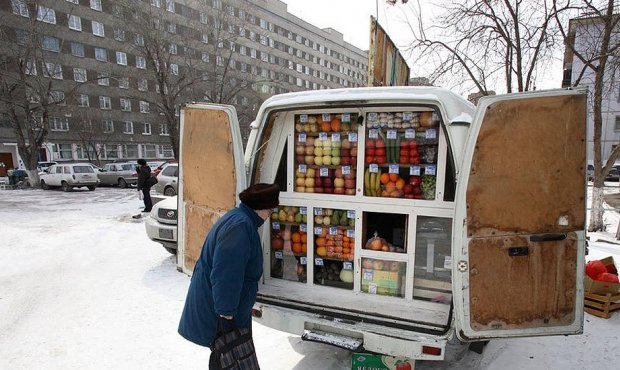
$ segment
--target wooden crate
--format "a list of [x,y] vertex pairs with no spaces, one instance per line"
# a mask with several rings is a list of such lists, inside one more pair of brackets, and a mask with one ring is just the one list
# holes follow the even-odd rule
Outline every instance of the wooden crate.
[[585,292],[584,297],[584,310],[588,313],[600,317],[608,319],[614,311],[620,310],[620,294],[616,293],[614,296],[610,293],[603,295]]

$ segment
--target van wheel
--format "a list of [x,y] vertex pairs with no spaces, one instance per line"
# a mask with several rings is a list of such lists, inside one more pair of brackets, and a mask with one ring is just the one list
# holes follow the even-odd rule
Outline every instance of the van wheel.
[[41,180],[41,188],[44,190],[49,190],[50,188],[48,184],[43,180]]
[[168,252],[174,255],[178,254],[177,253],[177,249],[166,247],[164,247]]
[[68,192],[73,188],[70,186],[69,185],[66,181],[62,181],[61,187],[63,191]]
[[96,187],[95,185],[92,185],[87,187],[89,191],[93,191],[97,188]]
[[120,188],[127,188],[128,184],[127,184],[126,180],[125,180],[122,178],[118,180],[118,184]]
[[167,196],[173,196],[177,195],[175,189],[171,187],[166,187],[164,190],[164,195]]

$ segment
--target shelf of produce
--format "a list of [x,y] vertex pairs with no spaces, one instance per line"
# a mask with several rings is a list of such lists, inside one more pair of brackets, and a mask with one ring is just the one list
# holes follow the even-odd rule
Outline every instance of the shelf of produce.
[[331,131],[327,132],[323,131],[315,132],[304,132],[296,131],[296,134],[304,134],[308,137],[319,137],[321,133],[322,134],[326,134],[329,135],[334,134],[338,134],[346,136],[350,133],[357,133],[357,129],[356,131]]
[[320,256],[315,258],[318,258],[329,261],[342,262],[351,262],[354,260],[350,259],[338,258],[334,257],[322,256]]
[[[308,168],[319,169],[321,168],[336,169],[340,168],[344,166],[348,166],[351,167],[352,170],[356,169],[358,167],[355,165],[341,165],[343,164],[337,165],[323,165],[309,164],[305,164]],[[327,176],[323,176],[321,177],[325,177]]]
[[283,221],[285,222],[272,220],[272,229],[273,227],[273,223],[275,222],[279,223],[280,226],[294,226],[298,227],[303,224],[306,224],[304,223],[299,223],[291,222]]
[[354,284],[352,283],[348,283],[340,281],[331,280],[323,279],[315,279],[315,283],[321,285],[334,287],[344,289],[352,290]]
[[[404,168],[408,168],[412,166],[419,166],[423,167],[430,166],[437,166],[437,164],[435,163],[422,163],[416,164],[396,163],[373,163],[371,164],[375,164],[380,167],[388,167],[391,165],[399,165],[399,167]],[[431,175],[434,176],[436,175]]]

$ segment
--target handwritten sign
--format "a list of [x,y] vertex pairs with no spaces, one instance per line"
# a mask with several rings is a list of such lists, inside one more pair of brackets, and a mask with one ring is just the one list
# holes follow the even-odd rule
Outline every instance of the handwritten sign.
[[341,169],[343,175],[350,175],[351,173],[351,166],[342,166]]
[[389,173],[392,174],[399,174],[400,169],[398,164],[390,164],[389,167]]
[[305,143],[306,141],[307,135],[304,133],[300,133],[298,136],[298,141],[301,143]]
[[302,114],[299,116],[300,120],[301,123],[305,123],[308,122],[308,115],[306,114]]
[[303,265],[307,265],[307,257],[300,257],[300,264]]
[[322,118],[323,122],[330,122],[331,120],[331,115],[329,114],[324,114],[326,113],[322,114]]
[[333,133],[331,137],[332,142],[338,142],[342,141],[340,139],[340,133]]
[[347,218],[352,219],[356,218],[355,217],[355,210],[347,210]]
[[315,226],[317,227],[314,227],[314,235],[321,235],[323,231],[323,228],[319,226]]
[[299,226],[300,232],[307,232],[307,225],[305,224],[300,224],[300,228]]
[[425,175],[436,175],[436,166],[434,165],[427,165],[425,169]]
[[415,176],[420,176],[421,171],[421,167],[419,166],[410,166],[410,173],[408,174]]
[[277,222],[273,222],[272,225],[272,229],[275,230],[280,230],[280,223],[276,221]]
[[377,139],[378,137],[378,130],[376,129],[370,129],[369,132],[369,138],[373,139]]
[[356,237],[355,236],[355,230],[353,229],[347,229],[347,233],[346,231],[347,237],[352,238]]
[[349,132],[348,134],[348,138],[350,142],[356,142],[358,141],[358,137],[357,133],[353,132]]
[[350,122],[350,113],[343,113],[341,118],[342,122]]
[[397,131],[395,130],[388,130],[387,133],[387,139],[396,139],[397,137]]
[[316,207],[318,208],[314,208],[314,215],[316,216],[320,215],[323,215],[323,210],[324,209]]
[[328,137],[326,132],[320,132],[319,135],[319,140],[321,141],[325,141],[329,138]]
[[274,253],[275,259],[283,260],[281,259],[283,259],[283,255],[282,251],[275,251]]
[[315,258],[315,265],[320,266],[324,266],[324,262],[322,258]]
[[321,177],[328,177],[329,175],[329,169],[326,167],[321,167],[319,171]]
[[406,129],[405,132],[405,138],[408,139],[414,139],[415,137],[415,130],[413,129]]
[[301,173],[307,173],[307,165],[305,164],[299,164],[298,167],[298,171]]
[[346,270],[353,270],[353,266],[352,262],[343,262],[343,269]]
[[378,164],[372,163],[370,164],[369,165],[369,171],[373,173],[375,173],[379,172],[379,169]]
[[427,129],[426,132],[426,139],[435,139],[437,137],[437,133],[436,129]]

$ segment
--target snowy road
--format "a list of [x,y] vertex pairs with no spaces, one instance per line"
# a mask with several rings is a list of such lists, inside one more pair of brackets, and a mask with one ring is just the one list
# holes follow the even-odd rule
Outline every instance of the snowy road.
[[[58,191],[0,191],[0,215],[1,223],[0,264],[0,369],[207,369],[209,351],[189,343],[175,333],[189,281],[188,277],[176,271],[174,259],[159,245],[146,237],[142,220],[132,220],[131,215],[139,211],[140,203],[134,190],[99,188],[95,192],[81,191],[66,193]],[[585,335],[579,336],[491,341],[481,356],[469,351],[452,363],[416,363],[416,369],[443,368],[474,369],[615,369],[620,361],[619,342],[620,314],[606,320],[586,315]],[[330,346],[304,342],[300,338],[254,324],[255,338],[261,366],[264,370],[350,369],[350,353]],[[592,248],[592,255],[599,258],[613,253],[620,261],[620,245],[600,243]]]

